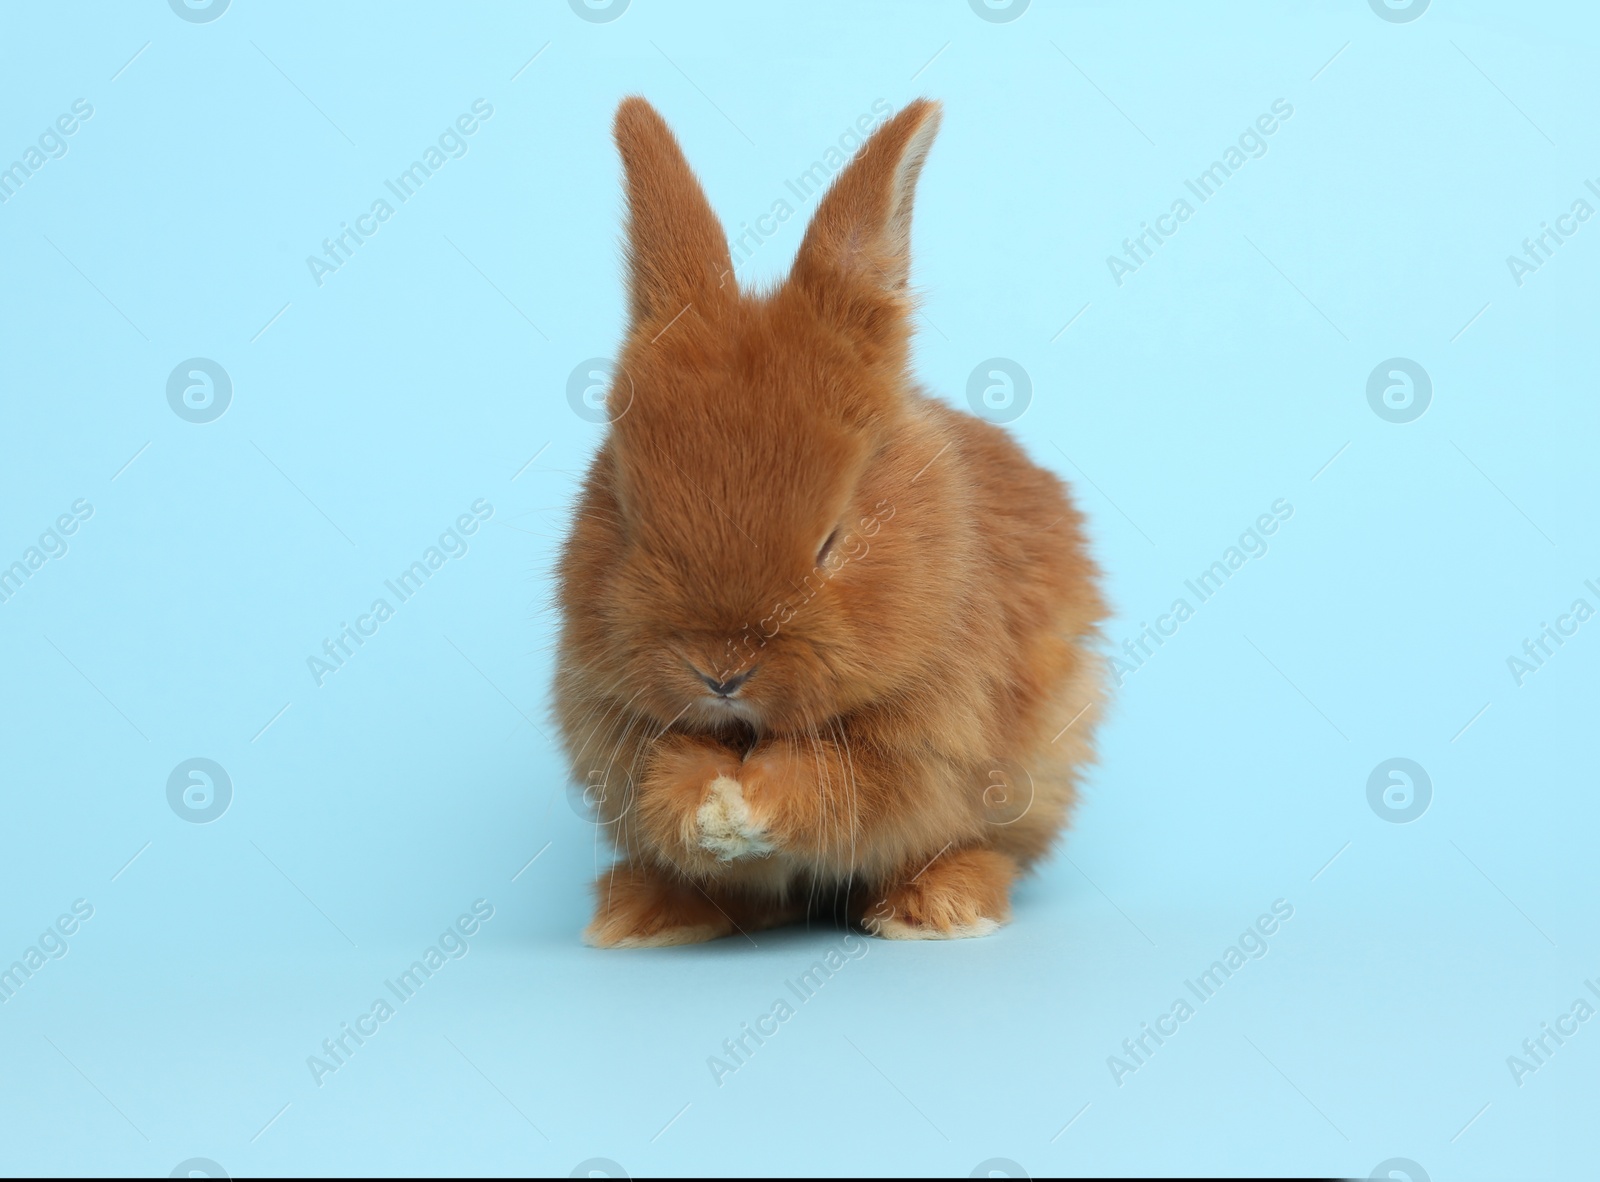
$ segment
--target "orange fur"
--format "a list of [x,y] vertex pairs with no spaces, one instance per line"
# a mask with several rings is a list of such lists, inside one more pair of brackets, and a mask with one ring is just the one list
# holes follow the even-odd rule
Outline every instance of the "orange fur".
[[[1010,880],[1044,854],[1067,821],[1104,691],[1096,628],[1104,613],[1078,515],[1060,479],[1031,463],[1004,431],[923,395],[908,378],[911,296],[907,287],[912,193],[940,116],[936,103],[914,101],[871,137],[821,201],[787,281],[770,293],[739,291],[722,231],[670,130],[644,99],[625,99],[614,123],[627,181],[629,326],[608,405],[619,410],[588,472],[558,570],[562,623],[555,706],[569,761],[579,781],[626,785],[606,794],[604,822],[624,859],[596,884],[598,912],[586,938],[600,946],[693,941],[791,919],[818,897],[847,900],[851,916],[881,935],[973,935],[1007,919]],[[1023,797],[997,809],[990,780],[1000,766]],[[746,681],[720,698],[707,685],[745,675]]]

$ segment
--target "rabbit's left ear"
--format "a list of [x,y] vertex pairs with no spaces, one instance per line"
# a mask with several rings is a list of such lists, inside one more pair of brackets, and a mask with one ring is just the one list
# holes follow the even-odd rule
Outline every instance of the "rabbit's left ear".
[[828,191],[811,222],[797,256],[792,277],[804,286],[825,289],[843,279],[853,279],[896,295],[903,291],[908,281],[911,218],[915,185],[941,120],[939,103],[919,98],[887,122],[866,143]]
[[655,319],[672,320],[693,304],[705,311],[737,291],[725,235],[672,133],[658,112],[645,99],[631,95],[620,104],[614,120],[614,135],[624,166],[628,209],[627,250],[630,314],[635,324]]

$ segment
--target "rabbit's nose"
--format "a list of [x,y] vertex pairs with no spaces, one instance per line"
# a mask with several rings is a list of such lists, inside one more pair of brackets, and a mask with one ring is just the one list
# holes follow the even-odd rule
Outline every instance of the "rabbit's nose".
[[720,680],[696,670],[697,675],[713,693],[720,697],[729,697],[741,687],[753,675],[754,669]]

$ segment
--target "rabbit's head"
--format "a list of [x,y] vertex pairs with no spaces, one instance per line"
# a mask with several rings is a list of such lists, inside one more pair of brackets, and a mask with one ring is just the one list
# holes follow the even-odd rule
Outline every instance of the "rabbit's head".
[[669,128],[645,100],[630,97],[619,107],[614,126],[626,178],[629,324],[608,395],[609,433],[592,469],[561,572],[567,620],[589,678],[665,726],[754,733],[813,728],[926,672],[930,628],[937,632],[954,510],[939,505],[937,478],[916,478],[934,456],[907,370],[910,332],[909,235],[914,186],[940,119],[936,103],[915,101],[875,132],[821,200],[787,280],[771,292],[741,292],[722,230]]

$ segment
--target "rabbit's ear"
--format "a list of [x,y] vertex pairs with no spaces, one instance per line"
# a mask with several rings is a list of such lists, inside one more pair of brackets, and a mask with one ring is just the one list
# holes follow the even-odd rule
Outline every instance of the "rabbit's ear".
[[911,216],[915,186],[940,121],[940,104],[929,99],[915,100],[885,124],[866,143],[828,191],[811,222],[797,256],[793,277],[806,286],[826,285],[844,275],[892,293],[902,293],[908,281]]
[[628,211],[626,238],[630,312],[635,324],[661,317],[671,320],[696,303],[704,310],[736,291],[728,246],[722,229],[672,133],[658,112],[640,96],[629,96],[619,105],[614,122],[614,135],[624,166]]

